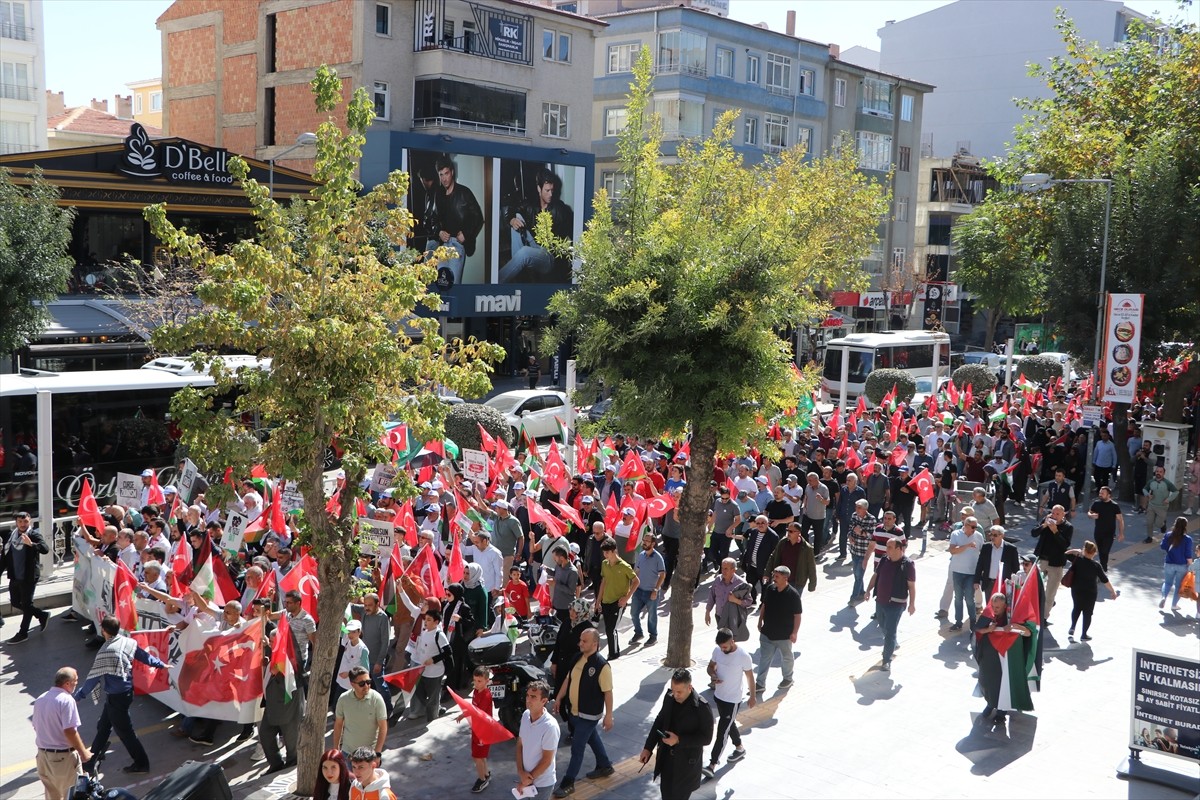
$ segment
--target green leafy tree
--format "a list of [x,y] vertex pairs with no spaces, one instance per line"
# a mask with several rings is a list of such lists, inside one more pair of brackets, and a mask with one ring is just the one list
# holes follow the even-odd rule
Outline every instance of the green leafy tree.
[[482,450],[482,439],[479,429],[480,425],[493,437],[512,445],[512,430],[503,414],[493,407],[481,404],[469,403],[462,403],[452,406],[445,420],[445,435],[461,448]]
[[964,389],[969,386],[974,398],[982,398],[996,386],[997,378],[994,372],[984,364],[965,364],[953,372],[952,379],[957,387]]
[[1017,368],[1019,374],[1024,374],[1026,378],[1041,384],[1047,384],[1051,381],[1063,376],[1063,365],[1057,357],[1044,354],[1023,357]]
[[992,350],[998,321],[1004,316],[1026,316],[1039,313],[1045,293],[1045,257],[1039,251],[1038,242],[1027,225],[1030,215],[1014,213],[1016,207],[1030,202],[1028,198],[1003,192],[992,192],[984,202],[954,225],[953,234],[958,263],[954,278],[964,290],[974,295],[977,303],[986,310],[986,334],[984,346],[986,350]]
[[[774,332],[787,324],[818,317],[827,311],[816,291],[835,285],[865,283],[857,264],[868,251],[880,219],[887,209],[885,192],[857,172],[847,155],[805,162],[803,153],[794,149],[763,165],[747,168],[731,144],[735,111],[723,116],[708,139],[681,143],[674,166],[661,162],[661,121],[651,113],[652,79],[648,50],[642,49],[628,100],[628,125],[617,144],[628,182],[622,202],[614,206],[602,190],[594,200],[595,213],[577,248],[582,260],[576,291],[555,295],[550,310],[560,318],[544,346],[549,353],[569,338],[576,343],[578,366],[613,390],[612,412],[626,430],[691,435],[692,475],[709,475],[719,447],[733,448],[748,437],[765,433],[760,420],[796,406],[798,396],[813,384],[812,375],[797,379],[787,344]],[[690,665],[693,581],[699,567],[707,512],[712,499],[707,480],[690,480],[679,504],[682,538],[672,592],[667,665]]]
[[[1116,293],[1143,293],[1146,301],[1142,333],[1143,346],[1152,352],[1171,342],[1192,342],[1200,325],[1200,152],[1195,143],[1200,117],[1200,32],[1195,24],[1180,21],[1151,29],[1135,21],[1126,40],[1108,50],[1089,42],[1060,11],[1059,26],[1067,52],[1032,70],[1050,88],[1046,98],[1023,102],[1029,113],[1005,161],[993,170],[1003,183],[1012,184],[1024,173],[1046,173],[1057,179],[1112,179],[1112,202],[1105,291]],[[1028,225],[1048,254],[1044,314],[1063,338],[1063,347],[1083,363],[1092,362],[1102,258],[1105,190],[1102,185],[1060,185],[1037,195],[1038,209],[1022,213],[1013,225]],[[1200,381],[1199,372],[1190,369],[1165,386],[1169,419],[1179,422],[1183,395]],[[1126,446],[1128,405],[1115,404],[1114,429],[1122,475],[1133,473]],[[1132,482],[1122,476],[1121,495],[1128,497]],[[1153,359],[1142,359],[1143,373],[1152,368]],[[1035,223],[1040,215],[1050,222],[1043,227]]]
[[46,326],[48,315],[45,306],[65,290],[74,262],[66,253],[70,242],[74,209],[57,207],[59,189],[43,180],[40,169],[34,171],[29,186],[23,188],[14,184],[7,169],[0,169],[0,308],[0,354],[12,353],[37,337]]
[[[399,170],[364,195],[355,175],[373,110],[368,94],[360,88],[348,104],[344,134],[330,114],[342,99],[336,71],[322,66],[311,83],[317,109],[328,117],[319,127],[314,175],[321,185],[287,215],[270,197],[268,188],[248,178],[245,162],[231,158],[230,168],[250,202],[258,227],[258,241],[240,241],[225,253],[213,252],[199,238],[168,223],[164,205],[146,209],[154,234],[196,269],[201,279],[195,291],[205,305],[199,316],[156,330],[154,344],[164,351],[205,350],[194,358],[216,378],[216,390],[178,392],[171,407],[193,459],[210,468],[248,469],[250,462],[262,462],[271,473],[297,480],[306,508],[301,536],[317,559],[320,585],[319,612],[322,621],[314,644],[308,712],[301,727],[298,785],[303,792],[313,785],[325,739],[325,713],[340,633],[338,623],[352,594],[356,550],[353,494],[370,462],[383,455],[378,439],[389,413],[409,422],[411,436],[424,440],[439,438],[447,409],[431,387],[444,386],[471,397],[488,391],[489,361],[503,357],[500,347],[484,343],[442,340],[435,318],[413,315],[419,306],[436,312],[440,301],[426,289],[436,279],[435,261],[406,259],[391,265],[380,260],[377,238],[381,230],[396,249],[405,247],[414,221],[403,204],[408,176]],[[347,477],[339,515],[326,514],[322,472],[325,449],[336,438]],[[220,349],[252,353],[271,360],[269,371],[244,370],[233,376],[205,354]],[[270,436],[264,443],[240,429],[237,420],[246,412],[255,413]],[[228,391],[236,381],[244,391],[232,409],[211,408],[213,393]],[[411,495],[412,483],[402,478],[399,487]],[[414,327],[423,335],[418,341],[405,332]]]
[[895,387],[897,401],[909,402],[916,393],[916,382],[910,373],[904,370],[889,368],[881,368],[872,371],[867,377],[864,388],[864,392],[868,400],[874,405],[879,405],[884,397]]

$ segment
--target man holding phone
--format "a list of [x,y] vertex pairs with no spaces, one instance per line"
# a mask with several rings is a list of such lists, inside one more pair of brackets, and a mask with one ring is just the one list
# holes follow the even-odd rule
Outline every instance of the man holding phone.
[[670,688],[655,719],[639,758],[643,765],[648,763],[657,747],[654,776],[660,778],[660,788],[662,800],[685,800],[700,786],[702,776],[701,769],[704,748],[711,742],[713,735],[713,718],[707,702],[693,689],[690,670],[677,668],[672,675]]

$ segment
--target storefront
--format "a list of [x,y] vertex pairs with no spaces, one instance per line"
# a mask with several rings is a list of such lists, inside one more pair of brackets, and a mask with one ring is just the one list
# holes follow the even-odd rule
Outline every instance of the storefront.
[[[398,168],[410,174],[409,207],[418,223],[410,246],[428,250],[444,244],[455,248],[460,257],[441,265],[436,288],[444,300],[439,314],[445,335],[472,336],[505,346],[507,358],[496,370],[501,374],[515,374],[539,348],[548,319],[546,305],[555,292],[571,289],[573,272],[579,262],[568,254],[551,254],[535,242],[530,232],[540,211],[551,213],[555,235],[577,243],[591,214],[595,159],[590,153],[439,135],[383,131],[369,134],[362,163],[362,181],[368,187],[383,181],[389,172]],[[543,375],[553,376],[556,359],[542,359]],[[453,235],[451,241],[443,242],[443,232]]]
[[[249,205],[228,169],[230,152],[178,138],[150,139],[141,125],[132,122],[129,136],[121,143],[0,156],[0,167],[9,170],[15,183],[27,184],[34,169],[40,168],[45,179],[60,188],[60,204],[76,209],[69,254],[75,263],[65,295],[50,305],[51,323],[38,340],[16,354],[12,365],[59,371],[137,367],[145,360],[147,331],[153,326],[153,314],[142,315],[134,302],[120,299],[124,293],[137,293],[175,267],[141,215],[147,205],[167,203],[168,219],[219,247],[255,235]],[[275,196],[282,201],[306,193],[316,185],[308,175],[246,157],[251,177],[264,184],[273,184]]]

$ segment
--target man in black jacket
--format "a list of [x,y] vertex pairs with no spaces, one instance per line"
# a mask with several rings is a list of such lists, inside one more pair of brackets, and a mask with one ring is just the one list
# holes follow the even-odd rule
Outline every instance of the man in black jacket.
[[746,581],[751,586],[751,603],[757,603],[759,589],[768,570],[767,565],[779,542],[779,536],[769,525],[769,520],[763,515],[759,515],[752,524],[750,534],[744,543],[742,551],[742,566],[745,573]]
[[1056,594],[1060,585],[1066,562],[1066,553],[1070,546],[1073,533],[1073,525],[1067,518],[1067,512],[1063,505],[1054,505],[1050,513],[1040,526],[1033,528],[1032,535],[1039,540],[1034,550],[1039,560],[1039,568],[1046,577],[1045,596],[1045,604],[1041,610],[1045,622],[1055,601]]
[[9,579],[10,601],[13,607],[23,612],[18,633],[7,641],[14,644],[26,641],[31,621],[35,616],[39,621],[40,627],[44,632],[50,616],[49,612],[37,608],[34,604],[34,590],[41,574],[41,561],[40,556],[49,552],[48,546],[36,528],[32,526],[30,515],[26,512],[18,512],[15,519],[16,529],[0,531],[0,567]]
[[672,676],[670,689],[652,725],[639,759],[642,764],[648,763],[654,750],[658,749],[654,774],[660,781],[660,788],[662,800],[686,800],[701,783],[704,753],[704,748],[712,741],[714,722],[708,703],[693,689],[691,674],[687,669],[676,669]]
[[976,564],[974,583],[980,587],[986,600],[993,593],[997,578],[1002,581],[1011,577],[1019,568],[1017,547],[1004,539],[1005,529],[998,525],[993,525],[986,533],[989,544],[985,544],[980,550]]
[[441,190],[435,190],[436,217],[440,228],[426,246],[430,252],[443,245],[454,250],[458,256],[439,264],[438,275],[439,286],[445,284],[446,288],[462,283],[465,258],[474,254],[476,249],[476,239],[483,226],[483,211],[471,190],[457,183],[456,164],[447,156],[441,156],[435,163]]

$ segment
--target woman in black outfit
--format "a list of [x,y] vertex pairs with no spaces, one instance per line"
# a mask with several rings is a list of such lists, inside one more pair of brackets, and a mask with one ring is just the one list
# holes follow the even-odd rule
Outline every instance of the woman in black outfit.
[[1083,621],[1081,640],[1087,641],[1091,639],[1088,633],[1098,593],[1098,587],[1101,583],[1106,586],[1115,601],[1118,595],[1097,559],[1098,546],[1090,540],[1084,542],[1082,549],[1071,549],[1066,552],[1066,557],[1070,560],[1071,584],[1070,588],[1073,602],[1070,627],[1068,633],[1069,638],[1074,636],[1076,624],[1082,614]]
[[582,653],[578,642],[583,631],[595,628],[591,620],[591,605],[585,598],[577,598],[569,604],[568,609],[570,620],[560,625],[551,660],[553,683],[561,714],[567,722],[569,733],[573,735],[573,716],[570,712],[568,697],[559,694],[563,683]]
[[469,682],[471,673],[468,664],[468,643],[477,630],[473,610],[466,600],[464,587],[458,583],[452,583],[446,587],[449,597],[442,623],[451,647],[453,661],[446,673],[448,687],[459,690]]

